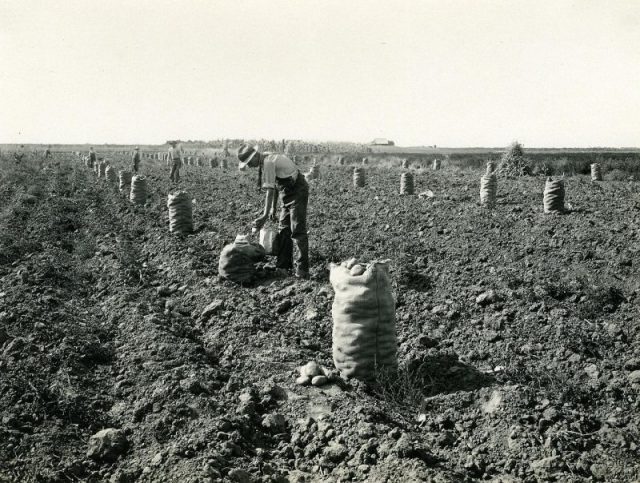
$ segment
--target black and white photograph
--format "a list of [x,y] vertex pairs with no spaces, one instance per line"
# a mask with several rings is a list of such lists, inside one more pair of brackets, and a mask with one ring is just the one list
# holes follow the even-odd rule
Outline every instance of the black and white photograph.
[[0,483],[167,483],[473,483],[640,483],[640,0],[0,0]]

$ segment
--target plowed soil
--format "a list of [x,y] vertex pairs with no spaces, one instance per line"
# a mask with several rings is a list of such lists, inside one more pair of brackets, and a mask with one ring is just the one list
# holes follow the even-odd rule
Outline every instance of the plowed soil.
[[[309,209],[312,278],[306,282],[276,274],[268,265],[259,267],[259,279],[253,286],[236,286],[217,278],[218,253],[240,233],[247,233],[263,202],[253,174],[239,174],[231,162],[228,170],[186,166],[179,186],[193,197],[195,234],[184,237],[169,234],[166,201],[172,186],[164,162],[143,159],[141,169],[151,188],[147,205],[139,208],[75,157],[59,154],[51,161],[2,159],[0,206],[0,481],[236,481],[240,482],[367,481],[637,481],[640,477],[640,194],[638,182],[592,182],[586,177],[566,178],[568,214],[546,216],[542,211],[543,178],[498,179],[498,203],[492,211],[479,206],[479,170],[415,170],[416,196],[399,196],[401,168],[368,166],[365,189],[352,188],[352,166],[321,165],[321,179],[312,181]],[[363,260],[390,259],[396,300],[400,375],[373,385],[339,379],[324,387],[296,386],[297,368],[313,359],[331,369],[332,290],[328,280],[328,263],[355,257]],[[88,438],[105,427],[123,430],[129,447],[110,462],[87,457]]]

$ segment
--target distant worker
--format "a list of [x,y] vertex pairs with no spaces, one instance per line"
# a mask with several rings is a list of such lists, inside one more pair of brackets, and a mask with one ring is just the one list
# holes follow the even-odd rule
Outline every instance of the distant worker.
[[132,166],[133,172],[137,174],[139,169],[140,159],[139,148],[135,146],[134,153],[132,156]]
[[26,153],[24,151],[24,145],[21,145],[19,150],[13,154],[15,159],[16,163],[20,163],[23,159],[24,158]]
[[93,148],[94,147],[90,147],[89,156],[89,168],[93,168],[95,163],[96,163],[96,154]]
[[178,141],[171,141],[168,143],[172,146],[169,149],[169,158],[171,163],[170,180],[177,183],[180,179],[179,171],[181,167],[182,163],[182,159],[184,154],[182,147]]
[[51,150],[50,151],[51,146],[48,146],[46,149],[44,154],[45,158],[50,158],[52,157]]
[[280,195],[281,207],[278,230],[279,242],[276,267],[282,269],[288,269],[295,268],[295,276],[299,278],[309,278],[309,247],[307,229],[307,210],[309,190],[308,184],[295,163],[285,155],[281,154],[260,153],[256,148],[245,144],[238,150],[239,169],[243,171],[247,167],[258,167],[258,187],[266,189],[266,195],[263,215],[253,221],[253,225],[256,230],[260,230],[264,225],[271,214],[275,215],[275,198],[277,189]]

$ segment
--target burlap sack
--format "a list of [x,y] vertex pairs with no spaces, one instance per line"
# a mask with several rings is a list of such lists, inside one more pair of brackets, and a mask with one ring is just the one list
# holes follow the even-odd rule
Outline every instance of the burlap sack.
[[128,171],[124,170],[120,170],[119,173],[119,190],[122,192],[128,191],[131,185],[132,173]]
[[235,242],[224,247],[220,255],[218,270],[220,277],[238,283],[246,283],[252,281],[256,272],[255,264],[265,258],[265,250],[260,244],[248,241],[247,237],[238,236]]
[[105,176],[108,182],[116,184],[117,180],[117,176],[115,170],[112,166],[107,166],[105,169]]
[[332,309],[333,325],[333,358],[335,366],[343,376],[357,378],[363,380],[370,380],[375,378],[376,371],[385,370],[395,370],[397,366],[397,343],[395,321],[395,303],[392,293],[388,263],[373,261],[362,275],[351,275],[350,270],[342,265],[331,264],[330,273],[330,281],[335,293]]
[[401,176],[400,190],[400,194],[405,195],[414,195],[414,179],[412,173],[403,173]]
[[146,203],[147,193],[147,182],[145,177],[140,175],[132,176],[130,194],[129,198],[131,202],[136,204],[143,205]]
[[495,174],[486,174],[481,177],[480,190],[480,202],[482,206],[494,207],[496,202],[497,188],[497,178]]
[[565,210],[564,202],[565,194],[565,188],[563,179],[554,180],[549,177],[546,182],[543,199],[544,213],[563,213]]
[[169,194],[167,204],[169,216],[170,233],[187,234],[193,232],[192,209],[192,201],[187,192],[180,191],[173,194]]

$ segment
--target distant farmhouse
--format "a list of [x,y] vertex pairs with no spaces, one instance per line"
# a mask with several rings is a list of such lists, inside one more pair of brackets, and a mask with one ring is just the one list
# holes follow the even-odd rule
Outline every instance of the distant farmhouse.
[[384,146],[393,146],[396,144],[391,140],[383,138],[375,138],[371,143],[371,145]]

